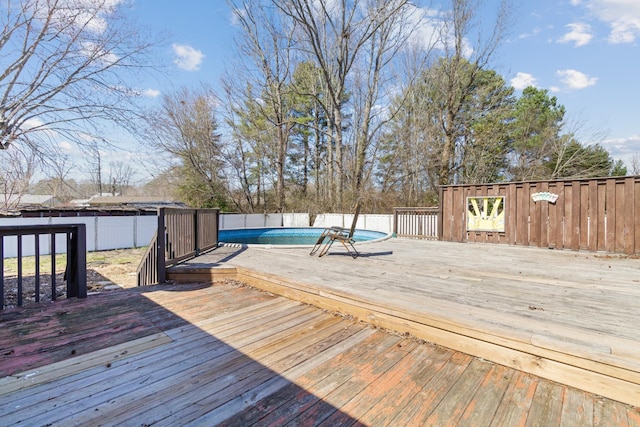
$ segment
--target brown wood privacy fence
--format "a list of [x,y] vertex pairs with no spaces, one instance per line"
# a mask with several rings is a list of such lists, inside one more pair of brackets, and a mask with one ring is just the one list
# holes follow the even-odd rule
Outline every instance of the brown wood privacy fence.
[[[61,252],[56,249],[57,236],[63,239],[58,248],[64,247],[66,251],[66,265],[63,279],[66,283],[66,297],[87,298],[86,263],[86,224],[66,224],[64,225],[39,225],[0,227],[0,311],[7,306],[24,306],[24,294],[33,296],[35,302],[41,302],[41,293],[50,295],[50,301],[55,301],[57,296],[56,269],[56,253]],[[17,239],[16,273],[10,277],[5,277],[5,239]],[[33,270],[27,271],[23,268],[24,254],[26,244],[34,255]],[[41,258],[44,254],[50,257],[50,274],[41,274]],[[5,284],[10,281],[15,283],[15,289],[12,284],[9,289],[5,289]],[[48,276],[48,284],[42,284],[40,280],[44,276]],[[49,286],[49,291],[45,292],[40,286]],[[26,279],[32,282],[32,286],[25,286]]]
[[[441,189],[442,228],[441,239],[448,241],[501,243],[549,248],[597,251],[632,254],[640,254],[640,176],[581,180],[525,182],[481,185],[464,185],[446,186]],[[504,196],[504,231],[468,231],[467,226],[468,197],[479,197],[484,196]],[[554,203],[544,200],[534,201],[532,196],[537,193],[550,193],[558,196]]]
[[179,262],[199,255],[203,252],[217,246],[218,242],[219,220],[219,209],[190,209],[160,208],[157,215],[158,219],[158,225],[157,230],[137,270],[137,282],[138,286],[162,283],[166,280],[166,268]]

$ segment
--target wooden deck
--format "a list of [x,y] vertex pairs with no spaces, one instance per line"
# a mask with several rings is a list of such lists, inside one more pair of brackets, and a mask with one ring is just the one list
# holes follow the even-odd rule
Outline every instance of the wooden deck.
[[354,261],[339,247],[324,258],[310,257],[307,249],[236,247],[221,248],[170,271],[169,276],[179,280],[208,280],[212,277],[233,277],[257,287],[304,302],[350,314],[375,325],[410,334],[435,343],[561,383],[640,407],[640,297],[640,261],[633,257],[488,244],[468,244],[400,239],[391,239],[384,242],[360,246],[362,256]]
[[[528,356],[538,361],[537,370],[549,376],[566,373],[569,360],[620,374],[623,365],[632,367],[639,347],[613,347],[613,343],[637,343],[637,260],[533,249],[396,240],[359,247],[364,255],[355,261],[338,249],[324,258],[311,258],[304,249],[221,248],[171,272],[173,276],[196,280],[234,275],[272,290],[268,293],[234,283],[202,283],[163,285],[92,295],[86,300],[66,300],[0,312],[0,409],[2,425],[236,425],[297,425],[570,426],[640,426],[640,409],[618,398],[611,399],[529,373]],[[603,391],[634,398],[634,384],[628,379],[614,378],[598,373]],[[529,345],[543,349],[547,357],[565,355],[554,361],[508,346],[529,333]],[[452,344],[449,348],[416,339],[427,332]],[[507,364],[472,355],[490,350],[496,358],[507,351]],[[332,312],[277,295],[275,291],[322,306],[331,304]],[[585,340],[593,334],[603,338],[587,344]],[[587,371],[576,362],[576,377]],[[393,326],[399,333],[373,326]],[[572,332],[571,341],[559,339]],[[618,392],[611,384],[625,385]],[[438,320],[440,328],[428,325]]]
[[545,426],[640,426],[639,409],[459,352],[387,331],[301,303],[233,283],[164,285],[90,296],[88,300],[64,300],[48,305],[2,312],[0,404],[3,425],[219,425],[237,426],[324,425]]

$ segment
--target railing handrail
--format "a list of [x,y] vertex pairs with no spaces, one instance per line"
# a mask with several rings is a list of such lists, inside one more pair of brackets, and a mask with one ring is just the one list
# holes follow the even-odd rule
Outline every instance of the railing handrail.
[[67,288],[67,297],[87,298],[86,261],[86,224],[67,224],[53,225],[45,224],[20,226],[16,227],[0,226],[0,309],[4,308],[5,297],[4,292],[4,237],[16,236],[18,240],[18,246],[17,261],[18,265],[17,280],[17,306],[23,306],[23,292],[22,249],[24,236],[34,236],[35,254],[35,301],[40,303],[40,237],[48,234],[51,238],[50,254],[52,263],[51,280],[51,300],[56,301],[56,270],[55,266],[56,248],[55,242],[57,234],[66,234],[66,240],[67,264],[65,270],[65,277]]
[[434,212],[438,212],[440,208],[436,206],[437,207],[394,207],[394,211],[417,211]]
[[[393,230],[395,235],[399,237],[410,237],[432,239],[439,239],[441,234],[440,227],[441,220],[440,219],[440,207],[395,207],[393,217]],[[435,220],[435,227],[433,223]]]
[[[157,213],[158,219],[158,225],[156,235],[150,244],[147,253],[137,268],[137,278],[138,286],[141,286],[164,282],[166,277],[166,267],[170,266],[199,255],[204,251],[214,248],[218,245],[219,209],[167,208],[159,208]],[[208,219],[208,215],[213,215],[215,219]]]
[[19,236],[26,235],[38,234],[65,233],[71,228],[81,227],[79,226],[85,227],[85,224],[79,223],[75,224],[64,224],[52,225],[46,224],[11,226],[0,226],[0,236]]

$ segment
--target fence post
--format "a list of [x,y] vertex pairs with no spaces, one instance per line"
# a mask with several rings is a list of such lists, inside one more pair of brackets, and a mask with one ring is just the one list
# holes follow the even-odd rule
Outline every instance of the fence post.
[[198,209],[194,209],[193,216],[193,226],[194,246],[195,256],[200,256],[199,228],[198,213]]
[[397,235],[398,227],[398,208],[394,208],[393,223],[393,234],[396,235]]
[[166,281],[166,265],[165,261],[166,241],[165,218],[165,208],[158,208],[157,246],[156,260],[157,274],[158,283],[161,284]]
[[437,223],[437,231],[438,237],[437,235],[438,240],[443,240],[444,220],[443,222],[444,206],[443,208],[444,201],[443,196],[444,198],[444,187],[440,185],[439,190],[439,197]]

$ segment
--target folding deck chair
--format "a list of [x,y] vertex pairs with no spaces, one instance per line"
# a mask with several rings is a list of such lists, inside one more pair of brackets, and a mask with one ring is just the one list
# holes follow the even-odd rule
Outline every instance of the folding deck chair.
[[335,241],[342,243],[349,253],[354,259],[358,257],[359,253],[354,246],[353,236],[355,232],[357,222],[360,210],[360,202],[357,202],[353,219],[351,226],[349,229],[337,226],[333,226],[325,229],[319,237],[309,255],[314,255],[320,248],[319,257],[326,255]]

